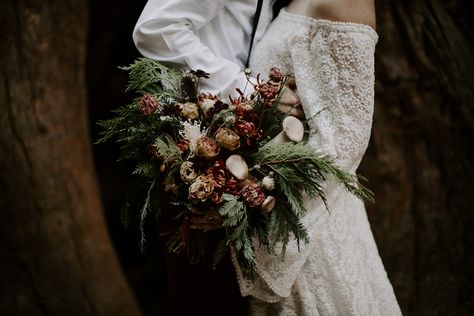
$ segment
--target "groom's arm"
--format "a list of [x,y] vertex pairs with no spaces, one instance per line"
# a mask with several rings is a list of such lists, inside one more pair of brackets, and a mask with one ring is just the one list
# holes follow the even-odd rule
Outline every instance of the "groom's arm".
[[201,69],[211,74],[210,79],[205,80],[204,89],[212,93],[225,97],[230,93],[235,95],[235,88],[243,88],[247,82],[241,67],[235,63],[216,55],[195,35],[195,31],[199,29],[207,23],[221,11],[229,0],[149,0],[146,5],[134,29],[133,38],[137,48],[144,56],[163,62],[185,65],[194,70]]

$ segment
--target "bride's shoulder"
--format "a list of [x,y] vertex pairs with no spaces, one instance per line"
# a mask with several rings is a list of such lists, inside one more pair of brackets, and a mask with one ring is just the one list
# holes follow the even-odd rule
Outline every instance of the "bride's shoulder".
[[359,23],[368,25],[375,29],[376,22],[375,11],[375,5],[374,0],[293,0],[287,8],[288,11],[312,17],[318,19],[324,19],[343,22]]

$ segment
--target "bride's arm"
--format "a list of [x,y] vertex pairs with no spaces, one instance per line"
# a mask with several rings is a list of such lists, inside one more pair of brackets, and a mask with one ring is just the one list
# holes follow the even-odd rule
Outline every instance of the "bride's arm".
[[374,0],[294,0],[287,6],[287,11],[293,13],[312,17],[317,19],[321,19],[344,22],[348,22],[364,24],[368,25],[375,29],[376,21]]

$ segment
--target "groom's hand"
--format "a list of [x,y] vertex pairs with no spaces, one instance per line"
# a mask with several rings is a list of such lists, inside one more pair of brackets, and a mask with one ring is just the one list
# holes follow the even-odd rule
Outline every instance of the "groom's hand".
[[299,119],[304,120],[305,116],[301,106],[301,101],[296,91],[296,86],[294,78],[289,78],[286,82],[280,97],[280,101],[278,107],[281,112],[287,114],[297,117]]

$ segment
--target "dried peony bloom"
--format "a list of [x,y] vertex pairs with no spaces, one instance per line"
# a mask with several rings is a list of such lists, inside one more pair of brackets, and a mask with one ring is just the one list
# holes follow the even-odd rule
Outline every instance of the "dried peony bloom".
[[193,163],[188,161],[186,161],[182,163],[180,169],[180,176],[183,181],[187,183],[190,183],[194,181],[198,175],[198,173],[193,167]]
[[240,191],[239,180],[232,176],[231,176],[226,179],[225,190],[225,192],[228,193],[235,195],[239,195],[240,193]]
[[206,174],[211,177],[212,177],[214,184],[215,188],[221,189],[225,187],[226,183],[226,169],[224,161],[220,160],[214,163],[214,165],[206,170]]
[[145,94],[140,100],[139,105],[140,111],[145,115],[150,115],[156,112],[159,103],[158,102],[158,98],[154,95],[149,94]]
[[224,128],[219,128],[216,132],[214,138],[220,146],[232,151],[240,147],[240,138],[238,134],[234,131],[231,129],[223,127]]
[[274,82],[281,82],[283,79],[283,75],[280,70],[279,68],[274,67],[270,69],[269,75],[269,79]]
[[207,159],[211,159],[215,157],[219,154],[219,146],[215,140],[211,138],[207,137],[202,137],[196,140],[196,154]]
[[244,201],[251,207],[257,207],[261,205],[264,201],[265,199],[265,195],[262,188],[257,183],[253,182],[252,182],[248,184],[247,184],[242,188],[241,192],[241,196]]
[[180,114],[183,118],[192,120],[198,118],[199,116],[198,106],[194,103],[190,102],[186,102],[180,106],[181,110]]
[[211,177],[203,175],[199,175],[195,180],[189,187],[188,191],[189,193],[189,198],[195,200],[202,201],[202,202],[206,200],[210,197],[214,190],[214,185]]

